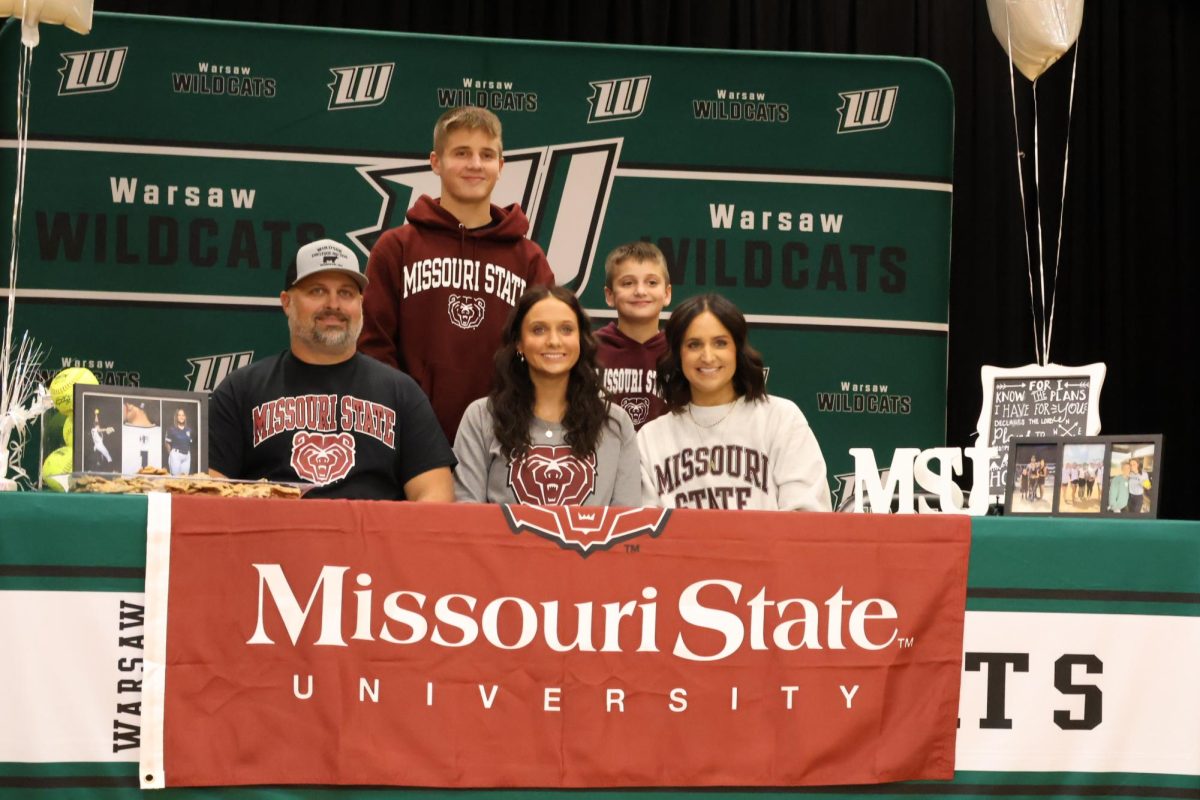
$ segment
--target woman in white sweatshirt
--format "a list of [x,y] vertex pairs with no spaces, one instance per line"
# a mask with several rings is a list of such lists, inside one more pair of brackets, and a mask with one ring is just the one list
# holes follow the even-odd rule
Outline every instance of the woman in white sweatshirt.
[[767,395],[761,356],[748,344],[745,318],[733,303],[716,293],[689,298],[673,312],[664,330],[670,349],[659,365],[658,379],[669,413],[647,423],[638,434],[644,505],[683,508],[831,511],[831,502],[822,452],[802,412],[791,400]]

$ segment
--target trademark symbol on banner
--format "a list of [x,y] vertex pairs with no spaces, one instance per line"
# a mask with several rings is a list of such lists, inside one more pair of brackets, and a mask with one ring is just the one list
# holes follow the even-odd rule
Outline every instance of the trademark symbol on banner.
[[640,544],[625,544],[624,547],[626,553],[640,553]]
[[913,648],[915,641],[915,637],[897,637],[896,641],[899,647],[904,649]]

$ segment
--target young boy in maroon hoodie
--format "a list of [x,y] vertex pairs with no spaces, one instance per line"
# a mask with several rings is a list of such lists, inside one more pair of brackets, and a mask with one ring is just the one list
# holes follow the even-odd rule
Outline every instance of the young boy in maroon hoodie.
[[617,310],[617,321],[598,330],[595,335],[599,346],[597,356],[603,371],[604,386],[610,397],[628,413],[637,428],[665,412],[665,405],[657,390],[656,362],[667,350],[667,342],[659,327],[659,314],[671,299],[671,286],[665,259],[659,248],[647,242],[635,241],[617,247],[607,257],[605,267],[605,296],[607,304]]
[[448,110],[435,124],[430,164],[441,180],[441,198],[420,197],[407,214],[407,224],[386,231],[373,247],[366,270],[369,282],[363,297],[364,323],[357,350],[410,374],[426,394],[449,441],[453,441],[464,410],[471,401],[490,392],[494,368],[492,362],[507,315],[528,286],[555,282],[542,248],[525,237],[530,223],[517,203],[501,209],[490,202],[503,165],[501,124],[496,115],[482,108],[467,107]]

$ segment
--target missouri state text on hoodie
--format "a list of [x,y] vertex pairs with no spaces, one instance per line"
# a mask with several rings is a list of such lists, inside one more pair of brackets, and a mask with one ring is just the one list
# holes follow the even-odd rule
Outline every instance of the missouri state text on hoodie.
[[598,345],[597,359],[602,369],[603,385],[612,402],[621,406],[630,415],[636,429],[665,412],[665,403],[657,391],[656,365],[658,360],[669,348],[662,330],[642,344],[619,330],[617,323],[612,322],[595,332]]
[[491,391],[494,359],[506,317],[528,285],[553,284],[553,274],[541,248],[525,237],[530,223],[518,205],[491,208],[492,223],[481,228],[467,229],[435,199],[423,195],[407,213],[408,224],[386,231],[372,249],[366,270],[370,282],[364,296],[364,326],[358,345],[359,351],[409,373],[424,390],[449,441],[453,441],[467,404]]

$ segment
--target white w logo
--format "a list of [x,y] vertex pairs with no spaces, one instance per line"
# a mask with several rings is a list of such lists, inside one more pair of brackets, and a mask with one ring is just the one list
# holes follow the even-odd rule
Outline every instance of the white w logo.
[[96,50],[59,53],[64,60],[64,64],[58,71],[62,77],[58,94],[62,95],[108,91],[116,87],[120,79],[128,48],[122,47]]
[[878,88],[839,93],[844,102],[838,112],[841,117],[837,132],[842,133],[881,129],[887,127],[892,119],[898,95],[898,86]]
[[645,107],[652,76],[645,75],[636,77],[590,82],[594,90],[593,94],[588,100],[591,107],[587,123],[610,121],[618,119],[630,119],[640,116]]
[[193,367],[193,371],[188,377],[189,391],[212,392],[230,372],[250,364],[254,355],[253,350],[187,359]]
[[386,98],[395,66],[394,62],[388,63],[330,68],[335,77],[334,82],[328,84],[331,93],[328,110],[335,110],[376,106],[382,104]]

